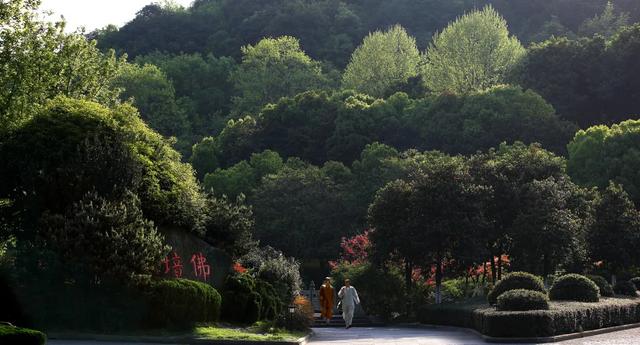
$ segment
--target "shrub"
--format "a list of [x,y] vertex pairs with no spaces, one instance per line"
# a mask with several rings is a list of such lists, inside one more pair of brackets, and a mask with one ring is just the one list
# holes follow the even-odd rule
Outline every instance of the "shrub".
[[293,302],[293,312],[283,312],[276,322],[277,327],[282,327],[289,330],[298,331],[305,331],[310,328],[314,320],[314,311],[311,302],[307,299],[301,296],[297,296]]
[[594,282],[598,287],[600,291],[600,295],[606,297],[612,297],[614,296],[614,292],[612,287],[604,277],[597,275],[588,275],[587,278],[588,278]]
[[549,292],[549,296],[551,300],[563,300],[587,302],[599,302],[599,288],[593,281],[584,276],[577,274],[567,274],[557,279],[554,283]]
[[278,293],[272,285],[260,279],[256,279],[256,292],[260,295],[261,299],[260,319],[265,320],[274,320],[281,314],[284,309],[285,305],[281,301]]
[[418,314],[419,321],[423,323],[472,328],[485,335],[496,337],[545,337],[578,332],[640,322],[640,300],[618,299],[608,299],[597,303],[568,302],[562,303],[550,303],[551,310],[513,311],[498,311],[484,304],[475,302],[467,303],[432,305],[422,308]]
[[548,310],[549,308],[548,298],[546,294],[536,291],[521,289],[517,289],[508,291],[500,295],[497,300],[497,310],[506,311],[517,311],[540,310]]
[[267,282],[273,286],[278,293],[283,304],[289,304],[294,297],[299,293],[301,284],[301,279],[299,271],[299,263],[292,258],[285,257],[282,252],[268,246],[261,248],[255,248],[241,259],[242,265],[252,270],[258,278]]
[[196,322],[213,322],[218,321],[220,315],[221,297],[216,289],[207,284],[184,279],[168,279],[164,280],[150,280],[142,283],[138,286],[142,291],[148,309],[148,313],[145,322],[145,326],[156,328],[180,328],[193,326]]
[[637,296],[637,290],[635,284],[630,281],[618,281],[614,287],[614,292],[619,295],[630,296]]
[[343,283],[345,278],[349,278],[352,284],[357,290],[362,303],[362,308],[369,314],[379,316],[383,318],[388,318],[395,312],[403,312],[406,304],[404,292],[405,288],[403,276],[397,269],[391,268],[385,271],[370,264],[356,264],[342,263],[335,267],[332,274],[338,290]]
[[0,324],[0,344],[9,344],[32,345],[44,345],[46,342],[46,335],[39,331],[23,328],[15,327],[10,325]]
[[260,312],[262,308],[262,299],[260,295],[256,290],[256,279],[250,275],[245,273],[232,275],[226,278],[223,295],[222,316],[225,321],[253,324],[260,319]]
[[629,280],[629,281],[633,283],[636,287],[636,290],[640,290],[640,277],[636,277]]
[[541,278],[526,272],[513,272],[505,277],[497,283],[490,293],[488,294],[487,299],[490,304],[495,305],[499,296],[503,293],[510,290],[521,289],[543,292],[546,292]]

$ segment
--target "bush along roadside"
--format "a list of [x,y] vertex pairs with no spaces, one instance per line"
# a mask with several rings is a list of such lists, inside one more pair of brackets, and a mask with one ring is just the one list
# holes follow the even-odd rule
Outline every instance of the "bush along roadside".
[[546,337],[572,333],[640,322],[640,299],[616,298],[604,298],[599,303],[571,302],[550,302],[550,310],[512,311],[499,311],[492,307],[485,304],[476,303],[427,306],[419,311],[418,315],[420,323],[472,328],[485,335],[495,337]]
[[32,345],[44,345],[46,342],[46,335],[42,332],[30,329],[16,327],[9,324],[0,324],[0,344],[9,344]]
[[499,296],[497,302],[497,310],[506,311],[517,311],[540,310],[549,310],[549,300],[546,294],[536,291],[521,289],[517,289],[515,290],[511,290],[504,293]]
[[636,287],[633,282],[627,281],[618,281],[614,287],[614,290],[615,294],[625,296],[630,296],[634,297],[637,296],[637,292]]
[[488,294],[487,299],[490,305],[495,305],[499,296],[504,292],[517,289],[524,289],[546,293],[542,279],[532,274],[525,272],[513,272],[498,282],[491,292]]
[[613,287],[609,283],[604,277],[597,275],[587,275],[586,277],[593,281],[598,287],[600,291],[600,295],[604,297],[613,297],[614,295]]
[[600,291],[595,282],[582,275],[576,274],[567,274],[557,279],[554,283],[549,292],[549,296],[551,300],[579,301],[582,302],[599,302]]

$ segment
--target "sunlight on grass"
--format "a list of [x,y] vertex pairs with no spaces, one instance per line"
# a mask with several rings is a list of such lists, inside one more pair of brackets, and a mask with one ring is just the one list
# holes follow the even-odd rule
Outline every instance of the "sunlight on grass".
[[259,324],[246,328],[224,328],[213,326],[206,326],[196,327],[194,331],[194,335],[205,338],[212,339],[241,340],[264,341],[294,341],[306,335],[304,332],[290,332],[279,329],[269,328],[263,327]]

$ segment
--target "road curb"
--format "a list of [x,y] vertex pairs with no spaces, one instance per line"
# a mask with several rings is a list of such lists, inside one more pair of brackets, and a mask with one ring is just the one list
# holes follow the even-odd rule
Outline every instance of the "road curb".
[[487,343],[550,343],[576,339],[625,330],[636,328],[640,328],[640,323],[629,324],[609,327],[586,331],[559,335],[547,337],[525,337],[519,338],[497,337],[493,337],[485,335],[472,328],[467,328],[451,326],[421,324],[417,323],[413,324],[399,324],[394,326],[399,327],[433,329],[440,329],[461,330],[473,333],[479,336]]
[[314,334],[311,330],[309,334],[294,341],[262,341],[211,339],[194,337],[176,336],[168,336],[164,337],[152,336],[126,336],[108,335],[86,334],[73,334],[51,333],[46,335],[48,340],[86,340],[95,341],[139,343],[141,344],[148,343],[198,345],[263,345],[267,344],[272,345],[306,345]]

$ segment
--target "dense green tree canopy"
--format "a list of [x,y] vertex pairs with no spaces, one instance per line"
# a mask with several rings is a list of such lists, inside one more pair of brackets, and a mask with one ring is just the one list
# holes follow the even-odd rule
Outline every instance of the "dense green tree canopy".
[[609,127],[601,125],[579,131],[568,145],[569,156],[568,165],[568,172],[575,182],[584,186],[606,188],[610,180],[622,185],[634,201],[640,200],[640,120],[629,120]]
[[636,248],[640,240],[640,214],[627,194],[619,184],[611,183],[602,192],[595,206],[595,222],[588,235],[589,250],[591,258],[596,261],[603,261],[603,264],[615,274],[628,267],[638,264],[640,259]]
[[232,76],[233,82],[240,95],[234,101],[235,112],[242,114],[246,112],[258,111],[263,105],[276,102],[282,97],[293,96],[306,90],[324,87],[325,80],[320,65],[307,56],[302,50],[297,39],[289,35],[277,38],[266,38],[254,45],[247,45],[242,48],[242,62]]
[[101,195],[117,197],[127,189],[132,191],[139,197],[144,215],[159,225],[179,226],[196,231],[201,230],[201,211],[204,206],[204,199],[190,166],[180,162],[180,155],[158,134],[149,129],[140,119],[135,109],[127,105],[121,105],[111,109],[89,102],[60,97],[52,101],[38,114],[22,127],[13,132],[0,146],[0,156],[3,162],[0,172],[3,182],[0,195],[13,201],[14,212],[18,212],[27,224],[36,221],[45,210],[61,214],[74,202],[81,199],[87,192],[94,190]]
[[480,91],[505,82],[507,75],[525,54],[525,50],[517,38],[509,35],[506,21],[490,5],[482,10],[463,15],[441,32],[435,35],[424,57],[423,77],[428,89],[435,92],[453,92],[460,93],[472,91]]
[[107,104],[115,101],[119,91],[109,86],[123,61],[116,58],[113,52],[103,54],[95,47],[96,41],[89,41],[79,34],[68,34],[64,32],[64,22],[52,23],[41,20],[38,12],[39,0],[8,0],[0,4],[0,86],[0,131],[16,128],[31,118],[47,100],[61,94],[66,96],[96,101]]
[[417,75],[420,56],[414,38],[408,35],[404,28],[397,25],[384,32],[378,31],[369,34],[354,52],[344,72],[342,84],[344,88],[351,89],[377,97],[381,97],[388,93],[390,89],[408,81],[408,79]]
[[187,115],[176,102],[175,90],[165,74],[156,66],[147,64],[143,66],[128,64],[122,68],[113,84],[122,89],[121,99],[131,101],[139,111],[142,118],[149,126],[163,135],[184,138],[189,135],[190,127]]

